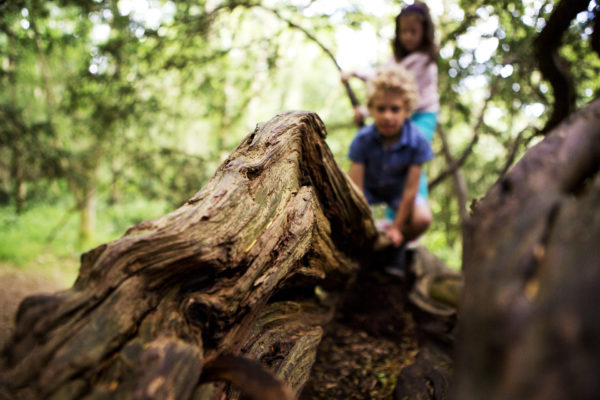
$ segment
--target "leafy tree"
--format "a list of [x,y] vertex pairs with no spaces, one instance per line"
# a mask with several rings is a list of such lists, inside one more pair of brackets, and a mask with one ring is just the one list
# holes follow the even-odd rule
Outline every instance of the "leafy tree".
[[[138,196],[163,199],[174,207],[203,185],[214,169],[256,123],[288,109],[306,109],[318,112],[329,128],[328,142],[342,168],[347,165],[346,151],[355,129],[351,124],[351,111],[336,67],[319,43],[337,57],[339,30],[354,29],[359,36],[366,28],[375,33],[376,63],[389,58],[394,19],[404,2],[381,1],[383,13],[364,3],[350,1],[334,6],[323,1],[271,3],[266,1],[179,2],[151,1],[146,9],[133,9],[132,2],[111,0],[68,0],[44,2],[25,0],[1,4],[0,38],[1,76],[0,111],[5,122],[1,127],[2,189],[20,211],[25,207],[27,183],[66,180],[77,212],[93,222],[95,200],[113,203]],[[440,248],[458,249],[468,201],[479,196],[532,144],[538,140],[552,108],[553,86],[544,78],[530,50],[559,1],[440,1],[431,2],[441,49],[439,61],[442,104],[439,133],[433,144],[438,156],[428,165],[435,225],[426,239]],[[599,60],[590,43],[598,3],[590,1],[586,12],[579,13],[562,38],[560,53],[570,65],[575,85],[575,105],[581,106],[597,95]],[[85,242],[94,230],[82,217],[81,239]],[[361,85],[352,84],[359,99],[364,98]]]

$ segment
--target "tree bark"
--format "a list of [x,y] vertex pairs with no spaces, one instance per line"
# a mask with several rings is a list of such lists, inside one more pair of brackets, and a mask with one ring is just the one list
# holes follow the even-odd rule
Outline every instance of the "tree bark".
[[600,254],[597,249],[600,239],[600,100],[596,100],[554,129],[545,139],[534,147],[503,177],[499,180],[478,204],[468,226],[464,247],[465,290],[461,308],[460,337],[457,350],[456,399],[594,399],[600,397],[600,384],[597,378],[600,367],[599,349],[600,325],[596,309],[600,289]]
[[[278,115],[249,134],[220,167],[209,183],[191,199],[169,215],[135,225],[121,238],[82,255],[79,277],[71,289],[55,294],[30,297],[21,303],[17,315],[15,332],[2,357],[1,391],[19,399],[125,399],[140,398],[215,399],[227,391],[229,399],[236,396],[227,385],[206,382],[237,374],[247,381],[252,368],[244,366],[248,358],[260,361],[298,393],[307,380],[323,330],[339,297],[357,272],[360,259],[370,254],[376,234],[368,205],[337,165],[324,141],[325,128],[316,114],[295,112]],[[325,301],[314,292],[317,285],[332,294]],[[244,353],[246,358],[229,357]]]

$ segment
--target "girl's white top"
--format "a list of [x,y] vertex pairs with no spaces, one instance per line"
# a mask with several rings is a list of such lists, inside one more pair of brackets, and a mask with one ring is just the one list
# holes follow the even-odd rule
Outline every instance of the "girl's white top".
[[[398,64],[410,71],[414,76],[418,86],[419,94],[419,101],[416,107],[415,111],[430,112],[438,112],[440,108],[439,101],[439,96],[437,84],[438,82],[438,71],[437,64],[424,52],[417,51],[410,54],[397,63],[394,57],[393,57],[383,64],[387,66]],[[371,79],[377,70],[371,69],[363,72],[356,72],[355,76],[365,81]]]

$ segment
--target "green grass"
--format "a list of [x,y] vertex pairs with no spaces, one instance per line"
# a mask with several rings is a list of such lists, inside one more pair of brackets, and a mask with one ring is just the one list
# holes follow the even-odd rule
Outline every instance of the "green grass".
[[57,256],[62,257],[71,257],[76,251],[74,246],[77,232],[77,221],[75,217],[70,217],[66,211],[68,207],[57,205],[38,205],[17,215],[12,207],[3,207],[0,212],[0,260],[10,262],[18,266],[22,266],[35,260],[41,253],[49,250]]
[[160,216],[172,210],[164,201],[149,201],[142,198],[108,208],[107,204],[100,204],[97,211],[96,230],[92,242],[87,246],[83,247],[78,244],[79,215],[68,202],[60,202],[56,204],[42,204],[30,205],[22,214],[17,214],[13,207],[0,207],[0,271],[14,269],[48,276],[66,286],[70,286],[76,278],[79,267],[79,258],[82,253],[101,244],[117,239],[123,235],[128,228],[142,221]]

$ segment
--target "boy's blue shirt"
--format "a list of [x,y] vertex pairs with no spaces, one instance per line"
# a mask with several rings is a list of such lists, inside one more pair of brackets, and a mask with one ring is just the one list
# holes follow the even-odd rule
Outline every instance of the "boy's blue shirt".
[[350,146],[349,157],[353,162],[364,164],[363,191],[369,204],[386,203],[396,210],[401,200],[409,168],[413,165],[420,165],[433,158],[433,153],[429,144],[425,137],[412,121],[407,119],[402,128],[402,134],[399,140],[389,149],[385,149],[383,140],[374,124],[365,127],[358,131]]

